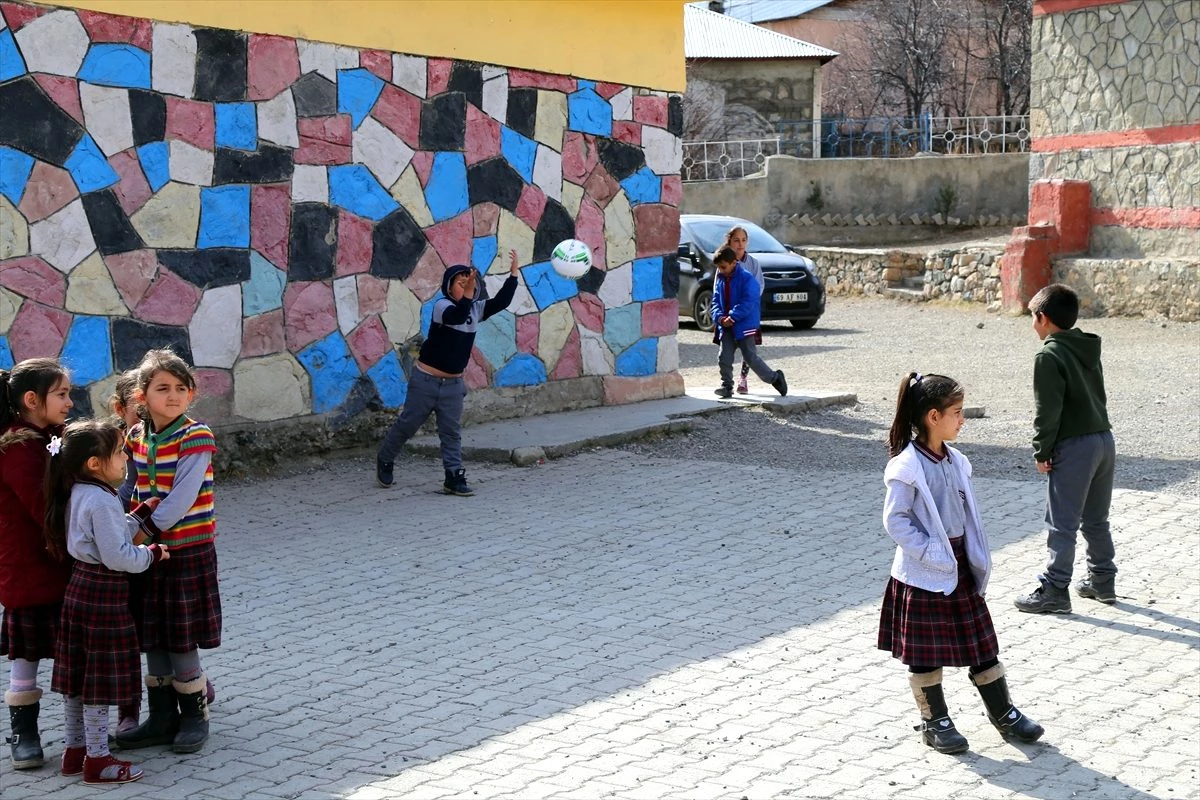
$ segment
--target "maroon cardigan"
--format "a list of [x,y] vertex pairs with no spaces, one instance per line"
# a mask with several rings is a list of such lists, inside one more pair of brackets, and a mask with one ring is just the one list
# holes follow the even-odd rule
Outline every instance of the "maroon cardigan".
[[45,516],[43,490],[48,454],[46,447],[51,434],[62,435],[61,426],[42,430],[19,421],[5,429],[0,436],[20,431],[33,432],[35,436],[9,445],[0,452],[0,604],[7,608],[19,608],[60,603],[63,598],[71,567],[71,561],[57,562],[47,551],[43,532]]

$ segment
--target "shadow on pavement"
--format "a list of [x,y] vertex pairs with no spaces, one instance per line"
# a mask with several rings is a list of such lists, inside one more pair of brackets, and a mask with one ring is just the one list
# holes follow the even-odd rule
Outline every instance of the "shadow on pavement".
[[1154,630],[1143,625],[1093,617],[1078,613],[1079,603],[1074,604],[1075,611],[1070,619],[1135,635],[1145,636],[1162,641],[1182,644],[1196,650],[1200,650],[1200,625],[1195,621],[1141,607],[1123,601],[1119,601],[1111,606],[1112,608],[1147,617],[1160,623],[1180,627],[1191,633]]
[[[1092,800],[1160,800],[1156,796],[1141,791],[1124,783],[1112,776],[1104,774],[1081,764],[1065,754],[1054,745],[1044,741],[1018,747],[1030,757],[1027,762],[1007,759],[999,760],[979,755],[962,760],[968,767],[978,773],[990,784],[1014,792],[1017,796],[1036,798],[1040,800],[1063,800],[1067,797],[1084,796]],[[1052,779],[1031,786],[1031,768]],[[1029,768],[1020,769],[1027,764]]]

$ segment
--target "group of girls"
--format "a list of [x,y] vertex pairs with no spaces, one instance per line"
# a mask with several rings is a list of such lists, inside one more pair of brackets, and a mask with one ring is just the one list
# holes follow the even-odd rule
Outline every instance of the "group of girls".
[[[27,359],[0,374],[0,652],[12,662],[6,698],[11,724],[11,759],[15,769],[38,768],[45,762],[38,721],[42,692],[37,683],[39,661],[54,659],[51,689],[64,695],[64,740],[60,772],[92,784],[124,783],[141,778],[142,769],[110,752],[109,706],[117,705],[119,723],[112,741],[123,750],[165,744],[182,753],[197,752],[208,738],[208,707],[213,691],[202,669],[198,651],[220,645],[221,613],[217,576],[212,460],[216,445],[209,427],[185,415],[197,388],[191,368],[171,350],[151,350],[138,367],[121,376],[112,402],[117,420],[67,420],[72,408],[70,372],[56,359]],[[146,654],[148,717],[139,724],[141,692],[139,651]]]

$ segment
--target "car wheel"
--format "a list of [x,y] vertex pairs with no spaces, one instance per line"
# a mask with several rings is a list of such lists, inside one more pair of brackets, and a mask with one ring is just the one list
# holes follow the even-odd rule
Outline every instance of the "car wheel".
[[702,288],[697,293],[693,303],[692,315],[698,327],[702,330],[712,330],[713,324],[711,313],[712,291],[707,288]]
[[819,320],[813,319],[798,320],[794,319],[789,321],[793,327],[800,330],[808,330],[813,328]]

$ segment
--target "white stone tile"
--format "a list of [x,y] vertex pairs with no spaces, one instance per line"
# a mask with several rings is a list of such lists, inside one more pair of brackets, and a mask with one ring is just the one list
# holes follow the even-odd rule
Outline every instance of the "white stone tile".
[[482,92],[482,110],[487,114],[502,123],[506,122],[509,85],[507,72],[499,76],[484,81]]
[[80,101],[88,131],[106,156],[110,156],[134,146],[128,90],[91,84],[86,82],[79,82]]
[[169,143],[169,174],[171,179],[181,183],[207,187],[212,184],[214,161],[213,152],[200,149],[181,140],[171,139]]
[[292,186],[292,202],[308,202],[329,203],[329,188],[327,167],[318,165],[295,165],[293,173]]
[[257,103],[258,136],[262,139],[286,147],[299,148],[296,109],[291,89],[286,89],[268,101]]
[[321,42],[298,40],[297,44],[301,74],[315,71],[337,84],[338,46]]
[[608,270],[603,283],[597,293],[597,297],[603,302],[606,309],[611,309],[625,306],[632,302],[633,270],[631,261],[613,269]]
[[90,254],[96,249],[90,226],[81,199],[77,199],[58,212],[29,226],[30,253],[40,256],[49,264],[67,275]]
[[333,285],[336,311],[339,328],[343,334],[348,334],[357,326],[360,320],[357,285],[357,276],[345,276],[334,280]]
[[57,10],[38,18],[16,31],[14,35],[29,72],[38,72],[74,77],[78,72],[90,43],[89,36],[74,10]]
[[242,300],[240,283],[215,288],[205,291],[188,327],[195,366],[230,368],[236,363],[242,347]]
[[680,138],[663,129],[647,125],[642,127],[642,142],[647,164],[656,175],[667,175],[679,173],[682,157],[682,144]]
[[191,26],[179,24],[155,23],[153,27],[151,68],[152,86],[155,91],[185,97],[192,97],[194,90],[197,43]]
[[614,120],[633,120],[633,92],[632,88],[626,88],[610,98],[609,102],[612,108]]
[[545,145],[538,145],[533,174],[533,182],[549,197],[561,202],[563,182],[562,171],[562,158],[561,153]]
[[428,66],[426,57],[399,54],[393,54],[393,83],[397,86],[420,98],[425,98],[427,93],[427,76]]
[[390,187],[397,181],[414,156],[413,149],[386,127],[369,115],[352,135],[352,160],[366,166],[379,180],[382,186]]

